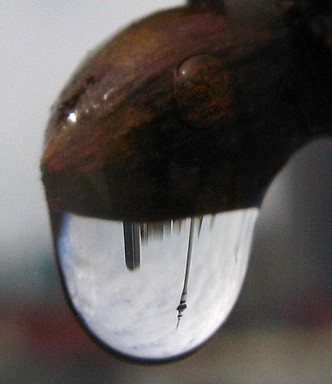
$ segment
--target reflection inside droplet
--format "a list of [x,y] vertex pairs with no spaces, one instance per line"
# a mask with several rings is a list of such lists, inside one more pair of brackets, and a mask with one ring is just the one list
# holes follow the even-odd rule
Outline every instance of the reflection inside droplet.
[[82,217],[68,213],[63,214],[56,242],[59,263],[65,285],[73,306],[85,325],[102,343],[118,353],[132,358],[158,361],[177,357],[190,352],[209,338],[220,326],[228,316],[237,298],[246,273],[253,230],[259,210],[255,208],[224,213],[161,223],[125,223]]

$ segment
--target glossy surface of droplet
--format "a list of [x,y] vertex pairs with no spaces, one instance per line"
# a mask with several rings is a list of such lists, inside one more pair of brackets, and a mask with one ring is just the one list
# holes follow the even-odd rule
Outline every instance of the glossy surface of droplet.
[[83,217],[68,213],[62,214],[56,240],[57,256],[65,287],[72,305],[85,327],[104,345],[119,354],[133,359],[157,362],[174,358],[190,353],[215,333],[228,316],[234,305],[244,280],[248,262],[253,230],[259,210],[255,208],[236,211],[160,223],[127,223]]

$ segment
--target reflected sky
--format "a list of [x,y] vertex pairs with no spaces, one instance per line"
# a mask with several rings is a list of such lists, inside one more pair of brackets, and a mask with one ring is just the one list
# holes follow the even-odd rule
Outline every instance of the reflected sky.
[[[74,306],[90,330],[106,345],[132,358],[155,360],[172,358],[189,352],[208,339],[220,326],[228,316],[237,298],[245,277],[249,256],[253,230],[259,210],[255,208],[204,216],[202,222],[199,218],[181,220],[181,226],[177,223],[165,224],[169,229],[140,242],[140,267],[134,270],[128,269],[125,262],[123,223],[82,217],[70,214],[65,214],[57,245],[58,255],[66,286]],[[178,326],[178,307],[183,289],[187,262],[190,226],[193,219],[190,271],[188,278],[186,308]]]

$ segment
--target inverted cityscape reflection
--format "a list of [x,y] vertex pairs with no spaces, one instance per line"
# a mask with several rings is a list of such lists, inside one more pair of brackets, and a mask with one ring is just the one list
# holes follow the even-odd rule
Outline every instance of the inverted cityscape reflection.
[[63,215],[58,238],[56,242],[58,260],[68,295],[74,308],[85,327],[110,349],[131,359],[154,361],[168,360],[190,353],[213,335],[223,323],[234,306],[243,283],[247,268],[255,223],[259,212],[257,207],[217,214],[160,223],[126,223],[83,217],[67,213]]

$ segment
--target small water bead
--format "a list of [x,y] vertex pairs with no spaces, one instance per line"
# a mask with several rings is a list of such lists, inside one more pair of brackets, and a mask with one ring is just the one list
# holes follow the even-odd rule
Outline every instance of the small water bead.
[[227,69],[221,59],[207,54],[201,54],[187,59],[179,66],[175,78],[175,95],[181,114],[189,124],[203,126],[219,122],[231,115],[231,108],[233,101],[233,82],[231,72]]
[[253,230],[258,213],[257,208],[184,219],[180,221],[167,221],[163,223],[127,223],[83,217],[63,212],[56,242],[57,254],[65,285],[74,308],[85,326],[105,345],[112,350],[131,359],[154,361],[169,360],[191,352],[207,340],[223,323],[232,309],[240,291],[246,273]]

